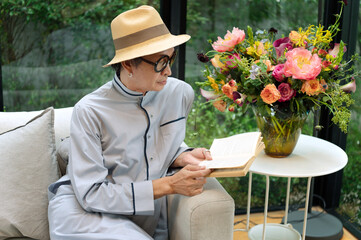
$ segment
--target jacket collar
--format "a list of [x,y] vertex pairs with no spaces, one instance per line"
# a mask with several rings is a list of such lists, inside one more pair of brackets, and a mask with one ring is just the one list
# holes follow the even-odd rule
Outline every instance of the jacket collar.
[[116,74],[115,73],[113,80],[113,85],[114,87],[119,93],[128,98],[138,100],[143,99],[143,102],[147,102],[151,100],[154,96],[157,93],[153,91],[147,92],[144,96],[142,93],[131,90],[126,87],[120,80]]

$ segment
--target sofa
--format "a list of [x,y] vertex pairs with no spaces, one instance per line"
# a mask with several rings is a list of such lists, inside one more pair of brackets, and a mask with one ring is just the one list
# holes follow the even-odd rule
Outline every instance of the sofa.
[[[58,179],[65,172],[67,157],[66,139],[69,135],[72,107],[55,109],[51,107],[44,110],[23,112],[0,112],[0,217],[0,239],[49,239],[49,234],[47,216],[47,207],[48,203],[47,186]],[[170,239],[175,240],[233,239],[234,201],[215,178],[208,178],[203,193],[196,196],[190,197],[179,195],[168,195],[168,207]]]

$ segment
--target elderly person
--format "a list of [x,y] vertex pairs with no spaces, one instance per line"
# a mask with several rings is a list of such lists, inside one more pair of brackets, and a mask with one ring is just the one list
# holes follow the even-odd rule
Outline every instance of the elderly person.
[[[186,120],[194,97],[193,89],[187,83],[171,77],[170,66],[176,57],[175,47],[189,40],[189,35],[171,35],[156,10],[147,5],[122,13],[111,22],[112,34],[116,51],[115,56],[106,66],[112,66],[116,72],[114,79],[83,98],[75,105],[71,123],[70,147],[67,174],[49,187],[49,206],[48,210],[51,239],[55,240],[78,239],[90,240],[113,239],[168,239],[166,200],[167,194],[180,194],[191,196],[201,193],[210,170],[199,166],[200,161],[211,158],[208,152],[201,148],[191,149],[184,144]],[[179,168],[173,175],[168,173],[174,168]]]

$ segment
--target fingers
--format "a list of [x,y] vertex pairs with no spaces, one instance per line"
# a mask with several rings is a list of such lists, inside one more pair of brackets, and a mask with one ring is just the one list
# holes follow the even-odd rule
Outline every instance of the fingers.
[[182,169],[178,172],[169,178],[172,180],[170,181],[171,189],[172,187],[174,193],[176,193],[188,196],[193,196],[199,194],[203,191],[203,187],[207,180],[206,175],[210,174],[211,170],[204,167],[202,167],[195,165],[188,165]]
[[203,166],[193,165],[187,165],[184,169],[189,171],[190,176],[194,178],[204,177],[210,174],[211,173],[211,169],[208,169]]
[[203,148],[202,147],[202,151],[204,158],[204,159],[208,160],[212,160],[212,158],[210,150]]

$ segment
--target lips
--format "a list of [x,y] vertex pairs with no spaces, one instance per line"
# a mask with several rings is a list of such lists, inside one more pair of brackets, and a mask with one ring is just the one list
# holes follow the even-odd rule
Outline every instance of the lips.
[[166,85],[167,81],[168,80],[164,80],[164,81],[157,82],[162,85]]

